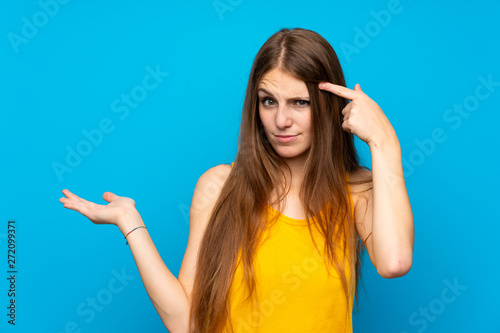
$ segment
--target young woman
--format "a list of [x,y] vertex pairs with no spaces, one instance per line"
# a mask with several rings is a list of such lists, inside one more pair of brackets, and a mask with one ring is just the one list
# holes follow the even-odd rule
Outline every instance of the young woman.
[[[393,278],[405,275],[411,269],[414,238],[413,217],[403,175],[400,146],[395,131],[379,106],[356,84],[353,90],[346,88],[342,70],[334,50],[326,40],[313,31],[301,29],[283,29],[266,41],[256,56],[250,75],[244,104],[237,155],[232,165],[221,164],[206,171],[198,180],[191,203],[189,239],[178,279],[165,266],[154,245],[132,199],[105,192],[102,198],[110,204],[100,205],[85,200],[65,189],[60,200],[66,208],[76,210],[95,223],[115,224],[126,237],[147,292],[167,329],[171,332],[330,332],[352,332],[353,298],[357,296],[362,250],[366,248],[371,261],[382,277]],[[353,141],[353,134],[369,145],[372,159],[372,171],[360,165]]]

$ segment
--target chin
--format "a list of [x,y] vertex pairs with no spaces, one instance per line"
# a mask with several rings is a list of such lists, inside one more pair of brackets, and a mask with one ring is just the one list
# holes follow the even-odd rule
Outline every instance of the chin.
[[307,157],[307,150],[286,149],[285,149],[275,149],[275,150],[279,156],[280,156],[283,158],[290,159],[299,158],[303,158]]

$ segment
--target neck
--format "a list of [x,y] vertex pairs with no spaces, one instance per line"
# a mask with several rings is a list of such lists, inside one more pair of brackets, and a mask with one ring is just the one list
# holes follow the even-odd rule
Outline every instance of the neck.
[[293,192],[298,193],[301,185],[304,178],[305,171],[304,170],[305,161],[307,156],[301,156],[291,159],[287,159],[286,162],[289,167],[291,171],[291,175],[284,169],[286,179],[286,183],[291,185],[290,191]]

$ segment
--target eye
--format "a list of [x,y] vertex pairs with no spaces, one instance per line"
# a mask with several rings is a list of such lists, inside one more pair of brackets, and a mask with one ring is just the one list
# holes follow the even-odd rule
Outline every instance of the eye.
[[267,97],[260,99],[261,104],[263,104],[265,106],[273,106],[277,103],[275,101],[268,97]]
[[294,103],[296,103],[296,105],[303,107],[311,105],[310,104],[310,102],[306,100],[298,100]]

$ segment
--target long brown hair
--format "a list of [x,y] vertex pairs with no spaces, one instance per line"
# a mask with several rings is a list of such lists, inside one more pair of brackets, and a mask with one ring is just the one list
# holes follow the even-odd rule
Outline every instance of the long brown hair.
[[[276,33],[267,40],[256,55],[251,71],[245,96],[239,138],[239,143],[234,165],[222,189],[205,232],[200,248],[192,296],[191,313],[192,326],[195,332],[222,332],[230,318],[229,293],[239,252],[241,256],[245,281],[252,294],[255,287],[253,268],[253,258],[267,221],[264,214],[272,191],[276,190],[278,194],[277,205],[281,204],[287,193],[287,184],[282,184],[285,169],[291,172],[283,158],[277,154],[267,139],[258,114],[257,89],[262,78],[268,71],[278,68],[304,81],[309,93],[312,116],[313,135],[310,150],[304,167],[305,175],[300,191],[300,195],[310,232],[309,216],[317,219],[317,228],[325,239],[325,252],[331,265],[335,268],[341,279],[346,299],[350,301],[355,294],[358,308],[358,280],[361,274],[361,262],[363,245],[356,231],[347,185],[346,175],[362,167],[359,162],[352,134],[342,130],[342,110],[347,104],[348,100],[318,89],[318,83],[326,81],[345,86],[344,75],[335,51],[325,39],[313,31],[296,28],[291,30],[284,29]],[[342,259],[334,254],[338,246],[348,249]],[[348,284],[346,259],[349,263],[349,275],[354,278],[355,284]]]

